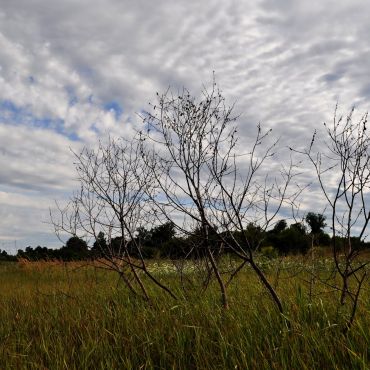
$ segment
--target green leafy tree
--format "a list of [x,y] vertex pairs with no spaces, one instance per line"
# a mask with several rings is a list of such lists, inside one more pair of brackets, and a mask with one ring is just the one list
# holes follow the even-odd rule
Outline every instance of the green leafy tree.
[[322,214],[312,212],[310,212],[306,215],[305,220],[309,226],[313,235],[317,235],[323,232],[324,227],[325,229],[326,223],[325,224],[326,217]]
[[72,236],[67,242],[65,247],[61,249],[61,256],[63,260],[80,260],[88,258],[89,254],[89,252],[87,244],[84,240],[76,236]]
[[281,232],[287,228],[287,224],[286,220],[282,219],[283,220],[279,220],[275,225],[272,231],[273,231],[273,233],[277,234]]
[[327,219],[326,218],[323,214],[311,212],[308,212],[308,213],[305,218],[306,223],[309,225],[311,232],[311,247],[315,245],[323,243],[321,244],[328,245],[330,242],[330,237],[326,234],[324,233],[324,229],[326,225],[325,220]]

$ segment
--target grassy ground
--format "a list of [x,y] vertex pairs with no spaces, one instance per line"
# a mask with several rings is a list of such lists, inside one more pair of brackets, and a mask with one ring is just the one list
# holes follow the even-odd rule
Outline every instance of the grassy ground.
[[[229,288],[230,308],[227,312],[220,307],[217,286],[212,284],[205,293],[199,288],[185,294],[171,270],[163,278],[175,288],[180,298],[176,301],[154,287],[149,288],[153,301],[149,303],[131,296],[121,284],[117,284],[117,275],[90,266],[78,268],[78,264],[38,263],[5,263],[0,266],[0,368],[5,369],[181,369],[364,369],[370,368],[370,294],[365,286],[355,325],[346,337],[342,333],[342,323],[348,313],[345,309],[338,309],[338,296],[319,284],[315,285],[315,295],[310,299],[308,295],[308,285],[295,260],[285,260],[278,280],[276,280],[277,262],[266,262],[264,268],[274,283],[285,304],[286,314],[290,321],[290,328],[279,314],[253,274],[247,269],[236,278]],[[325,273],[325,261],[319,260],[315,268]],[[152,268],[160,270],[158,263]]]

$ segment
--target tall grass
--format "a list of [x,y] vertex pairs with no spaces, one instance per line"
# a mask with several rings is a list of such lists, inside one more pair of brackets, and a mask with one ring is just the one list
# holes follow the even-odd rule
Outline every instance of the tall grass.
[[[337,296],[328,290],[310,300],[307,295],[307,286],[299,274],[293,274],[291,269],[282,274],[278,289],[285,302],[290,326],[279,314],[253,274],[247,270],[238,276],[230,287],[230,309],[225,311],[221,308],[217,287],[212,285],[205,291],[195,289],[185,294],[181,289],[174,274],[169,273],[167,279],[172,279],[171,286],[178,286],[176,293],[180,298],[176,301],[167,296],[164,292],[151,287],[152,302],[146,302],[129,294],[118,281],[115,274],[93,267],[83,267],[77,264],[44,263],[0,264],[0,367],[4,369],[20,368],[39,369],[261,369],[369,369],[370,347],[370,293],[365,289],[355,324],[347,336],[343,336],[340,324],[343,315],[349,314],[344,310],[338,309]],[[272,280],[273,266],[266,268]]]

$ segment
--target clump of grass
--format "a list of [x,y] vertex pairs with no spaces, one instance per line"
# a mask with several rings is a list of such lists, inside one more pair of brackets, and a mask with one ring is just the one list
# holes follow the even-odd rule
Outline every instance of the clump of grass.
[[[122,285],[117,285],[117,275],[91,266],[84,268],[69,264],[29,265],[6,264],[0,266],[2,285],[0,292],[0,362],[3,368],[56,369],[110,369],[114,368],[169,369],[226,369],[331,369],[340,368],[363,369],[368,368],[370,352],[369,347],[370,331],[369,304],[361,306],[357,321],[346,337],[337,323],[346,312],[338,312],[336,297],[330,294],[323,294],[308,300],[306,292],[307,288],[300,276],[282,275],[279,289],[287,306],[287,315],[290,325],[279,314],[253,274],[247,269],[237,277],[230,287],[230,309],[226,311],[220,306],[217,286],[212,284],[206,292],[201,293],[196,290],[183,295],[179,284],[176,289],[180,298],[175,302],[158,289],[151,287],[151,297],[155,297],[150,303],[129,294]],[[170,274],[167,279],[173,279],[172,286],[178,283],[175,275]],[[363,299],[369,303],[369,295],[366,290]]]

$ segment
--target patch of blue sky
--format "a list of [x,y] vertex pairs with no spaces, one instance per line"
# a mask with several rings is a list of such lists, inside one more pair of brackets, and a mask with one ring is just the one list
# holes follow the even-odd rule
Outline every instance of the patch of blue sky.
[[27,116],[29,116],[29,112],[25,108],[21,107],[19,107],[9,100],[4,100],[0,101],[0,119],[2,122],[9,123],[19,124],[23,123]]
[[97,127],[96,123],[94,123],[90,126],[90,130],[97,134],[100,134],[101,132]]
[[69,130],[66,130],[65,125],[65,121],[61,119],[42,118],[40,119],[36,118],[35,117],[33,122],[36,127],[46,128],[51,129],[64,136],[68,137],[69,140],[74,141],[81,141],[76,133]]
[[0,122],[12,125],[18,125],[31,126],[41,128],[50,129],[55,131],[73,141],[79,141],[79,138],[76,133],[75,133],[70,130],[66,130],[63,119],[46,117],[35,117],[30,110],[26,107],[20,107],[16,105],[10,100],[2,100],[0,103]]
[[112,101],[105,104],[104,105],[104,110],[109,111],[113,111],[115,116],[115,120],[119,120],[122,115],[123,111],[123,109],[119,103],[115,101]]

